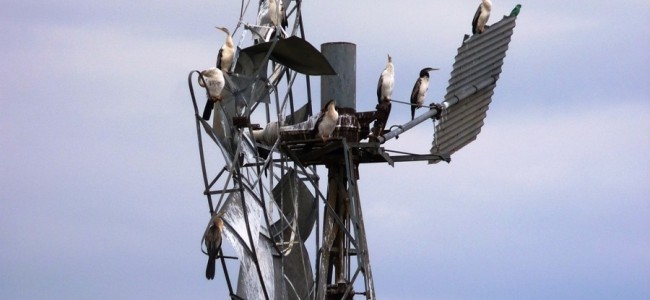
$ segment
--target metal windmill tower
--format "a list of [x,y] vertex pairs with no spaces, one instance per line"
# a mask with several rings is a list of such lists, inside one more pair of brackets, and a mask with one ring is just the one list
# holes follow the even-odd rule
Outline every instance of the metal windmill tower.
[[[302,21],[300,0],[284,1],[283,6],[290,20],[291,30],[267,39],[270,28],[240,22],[234,32],[243,27],[233,70],[225,75],[226,86],[214,107],[212,124],[203,118],[198,108],[205,98],[196,96],[194,83],[204,77],[197,71],[190,72],[188,80],[194,111],[204,185],[210,216],[219,213],[223,222],[223,237],[229,246],[219,249],[218,261],[231,299],[352,299],[356,295],[375,300],[374,286],[358,185],[359,165],[365,163],[389,163],[416,161],[449,161],[451,155],[475,139],[481,129],[515,24],[516,16],[503,18],[484,33],[464,40],[458,52],[444,102],[430,105],[430,111],[390,131],[384,129],[390,112],[378,107],[378,111],[356,112],[356,45],[348,43],[326,43],[319,51],[306,41]],[[385,149],[382,144],[415,126],[434,117],[439,119],[430,154],[408,154]],[[315,139],[311,132],[319,113],[312,113],[311,76],[321,76],[321,107],[330,99],[335,99],[340,117],[332,140]],[[327,175],[324,189],[316,166],[326,166]],[[252,39],[257,39],[254,45],[242,48],[243,43]],[[242,1],[242,20],[249,5]],[[223,165],[214,162],[217,154],[223,158]],[[265,121],[264,127],[252,121]]]

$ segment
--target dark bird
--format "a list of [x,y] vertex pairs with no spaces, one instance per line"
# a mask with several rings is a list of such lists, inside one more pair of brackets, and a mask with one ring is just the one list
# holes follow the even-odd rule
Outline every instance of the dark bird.
[[423,105],[428,90],[429,84],[429,72],[435,70],[439,70],[436,68],[432,68],[428,67],[421,70],[418,78],[413,88],[410,99],[411,103],[411,109],[412,121],[414,118],[415,110],[419,108]]
[[231,35],[228,29],[224,27],[215,27],[225,33],[226,33],[226,38],[223,46],[220,48],[217,59],[217,67],[224,72],[229,73],[231,69],[233,63],[235,50],[233,40]]
[[384,100],[391,100],[394,84],[394,67],[392,61],[392,57],[388,54],[388,60],[387,64],[385,68],[380,75],[377,87],[377,91],[378,103],[380,103]]
[[482,2],[479,6],[476,12],[472,22],[472,34],[480,34],[485,31],[486,25],[491,13],[492,2],[489,0],[482,0]]
[[324,142],[328,140],[332,135],[335,129],[338,122],[339,116],[335,106],[335,102],[332,98],[326,105],[322,110],[316,122],[312,131],[312,135],[315,137],[320,137]]
[[204,234],[203,238],[206,248],[208,257],[208,261],[206,269],[206,278],[210,280],[214,279],[216,266],[215,266],[216,260],[222,243],[223,221],[222,219],[223,213],[219,213],[213,215]]
[[212,111],[214,107],[214,103],[221,100],[221,93],[225,85],[225,79],[222,71],[218,68],[214,67],[209,69],[208,69],[201,72],[202,76],[198,80],[200,86],[206,88],[208,95],[208,99],[205,107],[203,113],[203,120],[209,120]]
[[521,5],[522,4],[517,4],[513,9],[510,14],[509,16],[512,17],[516,17],[520,13]]

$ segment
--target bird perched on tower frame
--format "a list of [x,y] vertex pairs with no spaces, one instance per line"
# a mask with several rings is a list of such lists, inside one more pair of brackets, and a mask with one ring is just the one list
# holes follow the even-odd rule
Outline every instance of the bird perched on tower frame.
[[220,49],[218,53],[217,61],[216,66],[221,70],[226,73],[230,73],[232,65],[233,65],[235,48],[234,47],[234,43],[231,35],[228,29],[224,27],[215,27],[219,30],[223,31],[226,35],[225,41],[223,45]]
[[208,257],[208,260],[206,268],[206,278],[210,280],[214,279],[216,266],[215,267],[216,260],[222,244],[223,222],[222,218],[224,213],[222,211],[221,213],[213,214],[204,234],[203,239]]
[[490,16],[492,4],[491,0],[482,0],[481,4],[479,5],[472,21],[472,34],[480,34],[485,31],[487,22]]
[[324,142],[330,139],[335,129],[338,122],[339,116],[338,112],[335,106],[335,100],[331,99],[325,106],[322,110],[314,126],[312,133],[315,137],[320,137],[322,140]]
[[394,67],[392,62],[392,58],[389,53],[387,56],[388,61],[385,68],[380,75],[377,87],[377,91],[378,103],[382,103],[382,100],[386,100],[390,101],[391,99],[394,86]]
[[414,118],[415,110],[419,108],[423,105],[428,90],[429,84],[429,72],[435,70],[439,69],[428,67],[421,70],[419,74],[419,78],[417,79],[412,91],[410,99],[411,105],[411,109],[412,121]]
[[201,71],[201,77],[199,77],[198,82],[200,86],[206,88],[208,95],[208,99],[205,107],[202,116],[204,120],[209,120],[212,111],[214,107],[214,103],[222,99],[221,94],[222,91],[225,86],[225,79],[223,73],[219,68],[214,67],[203,71]]
[[260,0],[260,9],[258,13],[257,25],[261,26],[272,27],[271,29],[265,28],[260,28],[258,34],[264,41],[260,41],[255,37],[255,43],[263,42],[267,42],[272,38],[277,35],[276,31],[280,29],[280,37],[284,36],[282,30],[286,29],[288,25],[288,21],[286,16],[286,12],[284,8],[283,0]]

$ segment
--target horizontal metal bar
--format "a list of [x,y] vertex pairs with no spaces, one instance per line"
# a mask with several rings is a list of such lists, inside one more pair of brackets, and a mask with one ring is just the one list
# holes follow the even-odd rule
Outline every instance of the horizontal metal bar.
[[[470,85],[465,87],[452,98],[443,102],[442,104],[445,109],[450,107],[474,94],[480,90],[488,86],[496,81],[494,77],[491,76],[484,79],[475,84]],[[396,137],[400,134],[411,129],[417,125],[434,116],[439,112],[436,108],[433,108],[413,120],[402,125],[382,136],[378,137],[379,143],[384,143],[389,140]]]

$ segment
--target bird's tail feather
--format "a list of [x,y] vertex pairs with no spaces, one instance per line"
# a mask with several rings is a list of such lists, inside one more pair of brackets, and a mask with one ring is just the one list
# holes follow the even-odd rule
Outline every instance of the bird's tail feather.
[[208,99],[205,106],[202,117],[206,121],[210,119],[211,113],[214,107],[214,101],[213,103],[211,99]]
[[209,257],[209,258],[206,269],[206,277],[209,281],[210,280],[214,279],[215,273],[215,266],[216,258],[214,257]]

